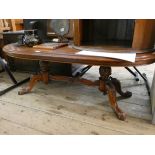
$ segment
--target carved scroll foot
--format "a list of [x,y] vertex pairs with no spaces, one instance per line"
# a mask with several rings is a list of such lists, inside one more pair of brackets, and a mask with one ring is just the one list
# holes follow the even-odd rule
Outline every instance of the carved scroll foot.
[[23,95],[28,93],[32,90],[29,89],[31,88],[26,87],[22,88],[22,89],[18,91],[18,95]]
[[126,115],[119,107],[116,100],[116,91],[114,86],[111,82],[107,82],[106,84],[106,88],[107,90],[110,103],[111,106],[118,118],[119,119],[124,121],[126,119]]
[[131,96],[131,93],[129,92],[125,92],[127,93],[122,92],[120,82],[116,79],[114,79],[110,77],[111,73],[111,67],[108,67],[100,66],[99,71],[100,75],[99,82],[99,90],[105,94],[106,93],[108,93],[109,101],[110,101],[110,105],[116,114],[118,118],[118,119],[123,120],[127,119],[126,118],[126,115],[119,107],[116,100],[116,89],[122,96],[129,97]]
[[18,95],[21,95],[31,92],[32,89],[38,81],[42,81],[46,84],[48,84],[49,79],[48,68],[49,62],[43,61],[41,61],[39,62],[40,66],[40,73],[36,75],[33,75],[31,79],[30,80],[29,85],[26,87],[21,89],[18,93]]
[[122,96],[126,98],[133,96],[132,95],[132,93],[128,91],[124,92],[123,92],[121,88],[121,84],[119,80],[115,78],[113,78],[111,77],[110,79],[113,84],[114,85],[117,92]]
[[38,81],[42,80],[42,75],[40,74],[38,75],[33,75],[32,78],[31,78],[28,86],[21,89],[18,93],[18,95],[21,95],[26,94],[30,92],[31,92],[31,91],[34,86]]

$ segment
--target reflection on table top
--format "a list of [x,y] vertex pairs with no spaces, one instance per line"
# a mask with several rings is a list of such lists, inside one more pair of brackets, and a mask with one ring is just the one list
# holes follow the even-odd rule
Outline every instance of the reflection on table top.
[[[11,57],[23,59],[34,60],[48,61],[64,63],[74,63],[85,64],[94,65],[113,66],[135,66],[139,65],[150,64],[155,62],[155,50],[154,52],[150,51],[143,53],[141,53],[138,51],[133,50],[129,48],[125,49],[120,49],[122,50],[116,49],[111,50],[109,49],[101,49],[96,48],[96,51],[101,52],[104,50],[104,51],[108,52],[115,52],[113,51],[120,52],[136,52],[136,60],[134,63],[122,60],[111,58],[99,57],[95,56],[79,55],[75,54],[81,50],[70,46],[67,46],[53,50],[48,50],[36,49],[24,46],[20,46],[16,43],[12,43],[14,44],[9,44],[3,47],[3,50],[6,54],[7,55]],[[91,49],[95,50],[94,48]]]

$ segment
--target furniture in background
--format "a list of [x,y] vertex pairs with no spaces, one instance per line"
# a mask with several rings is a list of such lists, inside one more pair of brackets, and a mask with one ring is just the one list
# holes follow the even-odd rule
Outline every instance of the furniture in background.
[[[44,42],[48,42],[52,40],[52,36],[48,35],[48,30],[47,32],[48,24],[48,20],[46,19],[24,19],[23,22],[23,29],[25,30],[29,30],[33,28],[35,28],[38,30],[38,34],[42,40]],[[10,69],[13,71],[18,70],[16,71],[32,72],[36,72],[38,67],[39,63],[38,61],[27,60],[21,61],[23,60],[17,59],[7,58]],[[73,74],[77,74],[76,71],[80,71],[79,70],[81,67],[81,65],[75,64],[69,64],[55,63],[56,62],[48,64],[52,67],[50,67],[50,71],[56,74],[63,75],[67,75],[71,76]],[[18,36],[22,34],[20,33],[25,33],[21,31],[14,31],[16,32],[10,31],[12,32],[7,32],[3,33],[3,46],[10,43],[14,43],[18,41]],[[37,24],[33,26],[31,23],[31,22],[36,21]],[[70,32],[74,33],[72,28],[70,28],[69,34],[66,35],[70,35]],[[1,56],[3,56],[3,53],[1,53]],[[72,25],[72,22],[69,24]]]
[[148,49],[152,49],[154,48],[155,36],[155,20],[153,19],[111,19],[91,19],[87,20],[78,19],[74,20],[74,28],[75,26],[74,35],[74,44],[77,46],[91,45],[95,46],[99,45],[112,47],[117,46],[117,47],[121,46],[125,46],[134,49],[139,50]]
[[23,28],[23,20],[21,19],[0,19],[0,30],[4,32],[7,31],[13,31],[22,30]]
[[[17,35],[16,31],[23,30],[23,20],[21,19],[0,19],[0,56],[3,57],[4,57],[3,53],[2,52],[2,47],[7,44],[9,43],[13,43],[17,41]],[[7,32],[8,32],[10,33],[8,34],[3,34]]]
[[[144,50],[143,52],[138,50],[132,50],[132,51],[136,53],[136,58],[135,62],[131,62],[123,60],[102,57],[96,56],[81,55],[75,54],[80,51],[74,48],[67,46],[52,50],[46,49],[39,49],[22,46],[20,46],[17,44],[10,44],[5,46],[4,46],[3,50],[5,53],[7,55],[14,58],[33,60],[39,61],[40,69],[38,73],[33,75],[30,81],[29,85],[20,91],[19,92],[20,95],[27,93],[29,93],[38,81],[43,81],[47,85],[49,80],[60,80],[64,81],[77,82],[85,84],[89,86],[98,86],[100,91],[104,94],[108,94],[109,98],[109,101],[112,108],[120,120],[125,120],[126,117],[124,112],[121,110],[117,104],[116,97],[116,91],[122,96],[126,98],[127,97],[131,97],[132,93],[127,91],[128,92],[123,92],[121,89],[121,85],[119,81],[115,78],[111,77],[111,71],[112,73],[111,67],[124,66],[135,66],[153,63],[155,62],[155,54],[154,50],[149,52]],[[56,74],[50,73],[49,72],[49,62],[71,63],[69,64],[75,63],[82,64],[90,66],[100,66],[99,71],[100,77],[96,81],[92,81],[87,79],[82,78],[83,74],[81,74],[77,76],[61,76]],[[132,49],[123,48],[125,49],[115,49],[117,53],[118,52],[131,52],[131,50]],[[98,50],[97,51],[101,52],[104,50],[102,49]],[[106,50],[106,52],[111,52],[111,50]]]

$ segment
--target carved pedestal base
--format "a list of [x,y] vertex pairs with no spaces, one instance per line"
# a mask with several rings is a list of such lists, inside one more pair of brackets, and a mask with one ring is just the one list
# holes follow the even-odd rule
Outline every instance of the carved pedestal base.
[[112,108],[116,114],[117,116],[120,120],[124,120],[126,119],[126,115],[125,114],[119,107],[116,100],[116,91],[122,96],[128,98],[126,97],[131,97],[132,95],[132,93],[127,91],[128,92],[123,92],[121,89],[121,85],[119,81],[115,78],[110,77],[111,73],[111,67],[108,67],[100,66],[99,71],[100,75],[99,82],[100,80],[99,85],[99,90],[105,94],[107,93],[109,97],[110,104]]
[[29,85],[18,92],[19,95],[22,95],[30,92],[34,86],[38,81],[42,81],[46,84],[48,83],[49,79],[52,80],[61,80],[66,81],[77,82],[85,84],[89,86],[99,86],[99,90],[105,94],[108,94],[110,103],[111,106],[114,111],[119,119],[121,120],[125,120],[126,116],[125,114],[119,107],[116,100],[116,90],[121,96],[126,97],[131,97],[132,95],[132,93],[127,91],[128,92],[123,92],[121,89],[121,85],[119,81],[115,78],[110,77],[111,73],[111,67],[108,67],[100,66],[99,70],[100,76],[99,80],[95,81],[92,81],[78,77],[57,76],[53,76],[48,74],[48,62],[43,62],[45,61],[41,62],[40,63],[40,69],[41,71],[37,75],[33,75],[29,83]]

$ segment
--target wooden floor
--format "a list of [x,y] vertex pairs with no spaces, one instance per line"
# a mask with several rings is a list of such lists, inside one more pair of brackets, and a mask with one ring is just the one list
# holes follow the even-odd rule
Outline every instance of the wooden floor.
[[[32,93],[21,96],[17,95],[17,93],[20,88],[15,89],[12,91],[0,97],[0,134],[62,134],[90,134],[94,135],[103,134],[155,134],[155,125],[151,125],[151,109],[150,102],[144,83],[142,79],[138,82],[135,81],[133,77],[126,69],[122,68],[113,68],[113,77],[119,78],[122,82],[123,90],[129,90],[133,92],[133,96],[128,99],[122,99],[118,94],[118,103],[121,108],[127,113],[127,117],[126,121],[121,121],[117,119],[109,106],[108,101],[108,97],[101,94],[95,86],[95,88],[82,85],[65,82],[57,82],[51,81],[49,85],[46,85],[40,82],[33,90]],[[141,71],[146,73],[151,84],[155,66],[154,64],[146,66],[142,67],[138,67]],[[11,82],[5,73],[0,73],[0,90],[11,84]],[[94,67],[84,76],[90,79],[94,79],[98,78],[98,67]],[[19,79],[25,78],[29,75],[25,73],[13,73]]]

